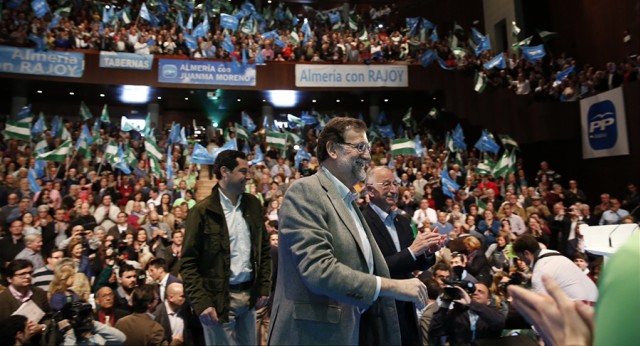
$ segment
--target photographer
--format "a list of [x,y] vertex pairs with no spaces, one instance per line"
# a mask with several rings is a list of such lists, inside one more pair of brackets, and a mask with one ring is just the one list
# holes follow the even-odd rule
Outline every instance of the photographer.
[[453,345],[470,344],[480,339],[499,337],[505,324],[503,315],[491,305],[491,297],[487,286],[481,283],[476,283],[475,286],[466,286],[464,290],[459,286],[446,286],[440,298],[440,308],[434,315],[431,323],[429,335],[431,345],[443,345],[447,343]]
[[77,302],[66,304],[58,315],[58,326],[63,338],[62,345],[92,345],[121,344],[125,342],[126,338],[125,334],[115,328],[93,320],[91,304]]

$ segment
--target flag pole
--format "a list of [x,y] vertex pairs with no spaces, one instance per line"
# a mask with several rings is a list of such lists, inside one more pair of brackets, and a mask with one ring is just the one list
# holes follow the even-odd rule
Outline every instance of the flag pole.
[[[99,166],[96,176],[99,177],[100,173],[104,163],[105,159],[104,154],[105,154],[103,150],[103,154],[100,165]],[[110,141],[110,137],[108,134],[107,139],[107,146]]]

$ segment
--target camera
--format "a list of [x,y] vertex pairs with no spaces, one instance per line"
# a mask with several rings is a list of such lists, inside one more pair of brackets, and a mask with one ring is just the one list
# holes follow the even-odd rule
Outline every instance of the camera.
[[57,322],[67,319],[70,325],[63,330],[62,331],[63,335],[68,329],[73,329],[76,334],[81,334],[93,330],[93,313],[91,304],[82,302],[67,302],[60,311],[53,315],[54,320]]
[[511,285],[522,285],[525,281],[521,273],[517,271],[510,273],[508,277],[510,279],[506,282],[503,282],[498,285],[498,288],[503,291],[506,292],[507,287]]
[[460,287],[470,295],[471,295],[476,291],[475,284],[469,281],[465,280],[454,280],[450,281],[445,279],[441,279],[446,285],[443,290],[443,293],[441,299],[444,301],[452,301],[457,300],[463,298],[462,293],[455,287]]

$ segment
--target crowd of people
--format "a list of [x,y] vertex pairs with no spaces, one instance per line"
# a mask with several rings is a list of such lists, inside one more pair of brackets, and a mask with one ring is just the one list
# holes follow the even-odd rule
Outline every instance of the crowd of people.
[[[185,34],[194,33],[178,24],[177,16],[182,14],[187,21],[186,11],[177,11],[178,5],[173,2],[165,13],[155,9],[159,22],[155,26],[138,16],[142,2],[136,1],[122,8],[131,19],[127,23],[121,18],[115,25],[113,19],[103,23],[103,6],[87,3],[72,7],[69,16],[61,16],[57,24],[51,25],[54,16],[49,14],[37,19],[27,1],[15,9],[3,8],[3,20],[0,24],[0,45],[35,46],[30,36],[42,37],[45,49],[81,49],[163,55],[176,55],[193,58],[228,60],[233,57],[240,61],[245,54],[248,60],[269,62],[276,61],[350,63],[385,63],[389,62],[420,63],[420,57],[429,49],[434,50],[447,68],[469,72],[484,71],[491,86],[511,88],[518,95],[533,95],[538,101],[575,101],[638,79],[640,64],[640,56],[626,57],[617,63],[609,62],[603,69],[585,62],[580,63],[562,53],[548,52],[548,57],[531,63],[518,52],[504,52],[506,68],[485,69],[483,65],[500,53],[494,50],[486,50],[477,55],[470,42],[473,35],[460,30],[445,32],[440,25],[441,35],[434,35],[432,29],[420,31],[404,26],[404,19],[388,20],[391,15],[397,17],[399,10],[394,6],[386,5],[379,9],[359,9],[347,18],[337,9],[331,14],[341,16],[337,25],[325,11],[316,11],[309,7],[300,10],[300,15],[264,17],[265,24],[258,29],[258,22],[251,22],[251,29],[232,32],[220,26],[220,16],[211,14],[204,19],[204,10],[195,8],[193,26],[197,26],[198,20],[206,20],[211,30],[195,40],[194,46],[189,46]],[[562,78],[556,78],[557,74],[573,66],[573,72]],[[303,30],[303,14],[309,21],[309,31]],[[51,4],[51,13],[67,4]],[[272,15],[282,8],[267,7]],[[232,8],[221,7],[218,12],[232,12]],[[274,30],[277,37],[261,35]],[[232,49],[223,44],[228,35]],[[247,13],[245,20],[252,21],[254,17]]]
[[[149,340],[191,343],[205,340],[197,316],[185,296],[180,263],[185,252],[193,256],[183,245],[183,238],[198,243],[186,221],[197,206],[195,199],[199,180],[226,180],[229,172],[214,165],[214,174],[190,161],[194,144],[168,144],[169,130],[154,130],[159,148],[165,148],[161,175],[152,173],[142,137],[134,131],[128,133],[103,125],[98,142],[92,146],[91,156],[71,156],[59,163],[48,161],[45,174],[30,186],[28,175],[35,162],[30,144],[13,139],[1,142],[0,225],[2,229],[0,255],[5,283],[0,294],[0,320],[7,318],[24,302],[31,300],[48,316],[71,309],[90,309],[94,320],[88,329],[75,321],[51,326],[39,319],[19,322],[23,336],[51,343],[56,339],[97,337],[115,340]],[[626,196],[600,195],[600,203],[592,205],[575,180],[563,176],[543,161],[538,172],[524,172],[520,158],[516,171],[503,179],[475,172],[479,153],[474,149],[464,155],[462,164],[449,162],[443,142],[424,147],[421,155],[391,155],[389,143],[379,139],[351,147],[366,154],[368,159],[357,164],[370,166],[371,176],[357,181],[355,201],[365,214],[368,208],[400,217],[410,232],[409,245],[414,257],[429,250],[431,265],[418,267],[409,274],[422,280],[429,290],[429,303],[419,311],[422,343],[454,342],[500,336],[504,330],[531,328],[511,307],[506,285],[515,284],[543,292],[541,277],[532,267],[551,275],[563,285],[582,287],[567,291],[571,298],[592,304],[597,301],[597,284],[602,262],[600,258],[585,251],[580,229],[585,226],[635,223],[639,198],[636,183],[629,183]],[[278,232],[283,214],[279,212],[290,187],[298,180],[320,173],[328,154],[318,154],[294,164],[295,153],[291,145],[285,151],[266,145],[264,131],[257,131],[251,138],[247,162],[254,163],[244,171],[243,191],[257,199],[260,227],[273,250],[277,252]],[[104,159],[104,147],[112,137],[131,148],[138,163],[128,175]],[[464,304],[479,317],[474,334],[456,332],[469,327],[469,319],[461,316],[468,309],[442,309],[442,301]],[[265,340],[270,304],[259,313],[258,340]],[[461,187],[451,198],[440,183],[445,174]],[[320,146],[319,131],[309,127],[302,132],[311,133],[307,147]],[[468,288],[458,297],[446,296],[451,285]],[[48,130],[45,135],[50,150],[61,144]],[[553,272],[552,268],[562,268],[574,261],[575,273]],[[223,136],[211,138],[210,148],[223,144]],[[422,234],[438,235],[438,248],[434,248],[434,239],[426,240]],[[258,148],[265,153],[264,161],[254,162]],[[551,263],[543,266],[542,255],[548,251],[557,256],[543,259]],[[147,313],[154,314],[162,329],[148,320]],[[167,179],[166,160],[176,174]],[[80,129],[66,123],[75,139]],[[150,324],[143,334],[136,323]],[[171,314],[181,316],[178,325]],[[172,146],[172,155],[168,158],[167,147]],[[244,140],[236,139],[241,149]]]

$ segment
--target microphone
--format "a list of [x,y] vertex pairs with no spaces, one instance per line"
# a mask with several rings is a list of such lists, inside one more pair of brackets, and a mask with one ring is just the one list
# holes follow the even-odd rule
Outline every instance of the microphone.
[[614,247],[612,245],[612,237],[613,233],[623,224],[619,224],[610,232],[608,240],[609,242],[609,246],[610,248]]

